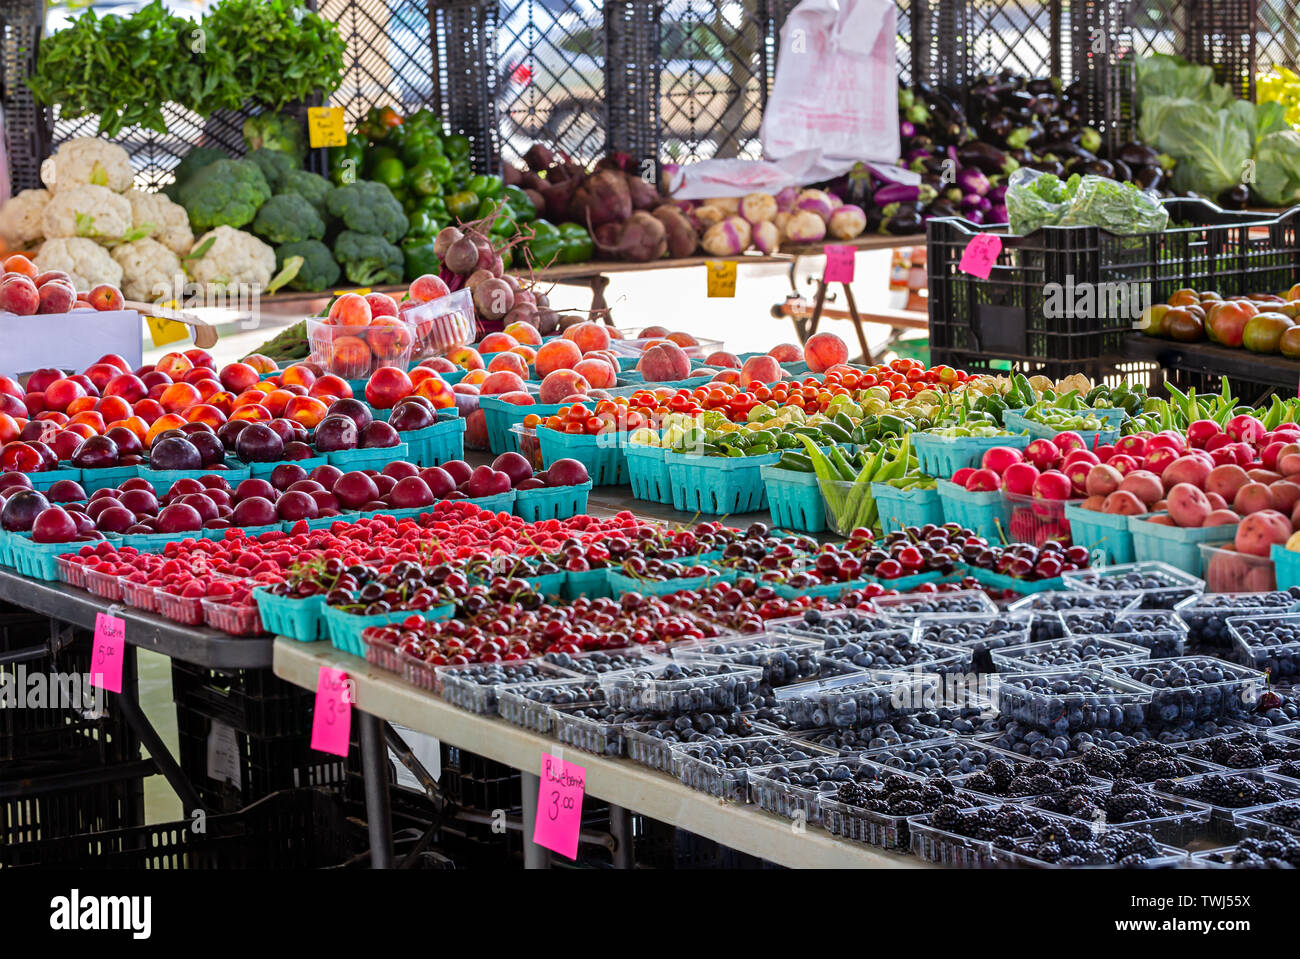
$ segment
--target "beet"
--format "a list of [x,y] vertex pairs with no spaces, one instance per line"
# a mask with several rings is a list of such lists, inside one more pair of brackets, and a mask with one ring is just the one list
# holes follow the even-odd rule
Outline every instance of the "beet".
[[529,303],[516,303],[513,308],[503,318],[503,323],[508,326],[517,322],[523,322],[535,327],[539,327],[538,311],[536,307]]
[[435,255],[441,260],[445,259],[449,249],[454,243],[462,238],[464,234],[457,228],[453,226],[448,226],[439,231],[435,238],[434,249]]
[[561,181],[549,180],[539,189],[544,198],[545,216],[553,222],[561,222],[567,219],[567,215],[570,204],[580,182],[577,178]]
[[510,312],[514,305],[513,291],[502,279],[492,278],[481,283],[472,291],[475,306],[479,315],[488,320],[500,320]]
[[548,308],[545,308],[538,311],[536,316],[538,331],[544,336],[553,334],[560,330],[560,318],[557,312]]
[[443,260],[445,266],[457,274],[466,275],[478,269],[479,259],[479,250],[472,239],[467,236],[463,236],[450,245]]
[[692,256],[699,245],[699,236],[688,218],[678,207],[669,204],[665,204],[656,208],[652,215],[663,224],[667,235],[667,244],[669,255],[674,258],[682,258]]
[[660,205],[662,199],[654,186],[641,178],[630,173],[625,173],[630,198],[634,209],[649,211]]
[[555,164],[556,160],[554,153],[545,145],[535,142],[526,152],[522,159],[529,169],[535,172],[541,172],[547,170]]
[[603,250],[618,258],[633,262],[647,262],[664,256],[668,249],[667,230],[661,221],[647,212],[638,210],[630,215],[622,225],[615,243],[602,242],[601,235],[606,228],[598,230],[597,244]]
[[586,178],[574,194],[569,206],[570,220],[596,228],[608,223],[626,221],[634,211],[626,177],[620,173],[609,170],[602,170]]
[[622,222],[610,222],[597,227],[592,235],[594,244],[599,248],[608,251],[619,245],[622,232]]
[[525,187],[524,191],[534,206],[539,212],[544,211],[546,207],[545,200],[542,194],[538,189]]
[[502,162],[502,176],[503,184],[507,186],[518,186],[522,187],[524,184],[524,172],[512,164]]

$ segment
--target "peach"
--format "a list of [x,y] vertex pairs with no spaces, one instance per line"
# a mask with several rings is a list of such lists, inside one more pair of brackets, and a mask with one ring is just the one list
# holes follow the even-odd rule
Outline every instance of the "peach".
[[539,391],[538,402],[544,404],[558,403],[573,395],[585,395],[591,388],[590,383],[575,370],[562,369],[551,372],[543,379]]
[[807,339],[803,349],[803,358],[812,372],[816,373],[825,371],[832,366],[847,363],[849,357],[848,348],[844,341],[833,333],[820,332]]
[[797,362],[804,359],[804,352],[797,345],[786,343],[781,343],[769,350],[767,355],[773,358],[779,363],[784,363]]
[[266,410],[271,417],[281,417],[287,405],[294,397],[294,394],[284,389],[277,389],[263,395],[261,406]]
[[221,384],[216,380],[209,378],[204,378],[192,384],[198,392],[201,400],[206,401],[211,397],[219,393],[229,391],[223,391]]
[[592,388],[609,389],[616,386],[617,378],[617,370],[606,361],[602,359],[587,358],[576,364],[573,371],[581,376],[589,383]]
[[487,367],[489,373],[495,373],[501,371],[507,371],[515,373],[521,378],[528,378],[528,363],[523,357],[516,353],[505,351],[493,356]]
[[0,312],[7,312],[25,316],[35,315],[40,308],[41,298],[39,290],[31,280],[24,277],[5,279],[0,285]]
[[194,364],[182,353],[170,352],[163,355],[155,365],[155,371],[165,374],[173,380],[179,379],[185,372],[193,368]]
[[119,369],[111,364],[97,363],[87,368],[84,375],[92,381],[98,391],[102,394],[108,382],[121,373]]
[[241,362],[250,366],[256,370],[259,374],[264,374],[274,372],[278,368],[276,363],[268,357],[259,353],[254,353],[245,357]]
[[449,409],[455,407],[455,393],[442,378],[432,372],[429,376],[421,380],[415,387],[414,395],[426,398],[437,409]]
[[379,362],[391,365],[400,363],[405,366],[406,354],[413,342],[413,336],[410,328],[404,321],[392,316],[376,316],[372,322],[370,329],[366,335],[366,339]]
[[738,385],[740,380],[740,371],[737,369],[724,369],[717,372],[713,377],[711,382],[734,384]]
[[657,325],[654,325],[643,328],[638,335],[642,339],[650,339],[668,336],[669,330],[665,327]]
[[442,373],[454,373],[459,367],[444,356],[437,356],[422,360],[417,368],[427,368],[435,372]]
[[582,351],[576,343],[568,339],[554,339],[539,347],[534,364],[537,375],[544,378],[549,373],[562,369],[572,370],[583,358]]
[[328,413],[328,408],[325,403],[316,398],[307,396],[294,396],[286,405],[283,413],[284,417],[302,425],[310,430],[314,428]]
[[397,367],[383,366],[376,370],[368,379],[365,389],[365,396],[368,403],[378,409],[391,409],[398,400],[413,393],[414,385],[405,371]]
[[446,283],[439,277],[433,274],[425,274],[410,283],[409,292],[411,299],[419,303],[428,302],[449,295],[450,291]]
[[92,288],[86,298],[93,308],[99,311],[118,311],[123,309],[125,305],[124,297],[118,288],[109,284],[101,284]]
[[771,384],[780,380],[782,373],[776,357],[769,354],[752,357],[745,361],[741,371],[740,384],[743,389],[747,389],[754,384]]
[[16,253],[5,257],[2,267],[4,273],[19,273],[34,280],[38,279],[38,271],[34,263],[26,255]]
[[534,362],[536,357],[536,351],[532,346],[521,344],[512,348],[509,352],[523,357],[526,363],[530,364]]
[[705,358],[705,363],[710,366],[739,369],[742,364],[738,356],[732,353],[725,351],[715,351]]
[[255,405],[246,405],[235,409],[231,414],[229,420],[246,420],[256,422],[270,421],[273,417],[272,414],[265,406]]
[[101,414],[93,410],[84,410],[73,415],[69,421],[69,425],[80,424],[90,429],[93,433],[97,433],[101,434],[106,431],[106,424],[104,419]]
[[382,317],[397,317],[398,313],[397,302],[388,294],[377,292],[366,294],[365,298],[371,309],[372,323],[375,318]]
[[469,385],[482,385],[489,375],[485,369],[470,370],[459,382]]
[[331,345],[330,372],[347,379],[358,379],[368,374],[373,364],[373,357],[369,347],[364,340],[353,336],[344,336],[334,339]]
[[480,391],[482,395],[497,395],[514,392],[526,392],[526,385],[523,379],[517,373],[507,370],[502,370],[487,374],[481,382]]
[[133,404],[133,408],[135,416],[141,419],[147,424],[151,424],[164,414],[165,412],[157,401],[145,398]]
[[607,327],[603,324],[589,321],[585,321],[569,327],[563,332],[563,339],[572,342],[584,353],[595,350],[604,350],[610,347],[610,338]]
[[512,336],[503,332],[494,332],[485,335],[478,345],[478,352],[483,355],[505,352],[519,345],[519,341]]
[[201,401],[201,396],[196,387],[189,383],[179,382],[166,387],[158,399],[160,403],[167,412],[174,413],[180,413]]
[[65,411],[69,416],[73,416],[81,412],[95,410],[97,399],[91,396],[82,396],[75,399],[66,407]]
[[484,370],[485,364],[480,353],[471,347],[463,346],[453,350],[445,356],[448,361],[461,368],[469,371]]
[[684,379],[690,375],[690,360],[686,353],[676,344],[666,341],[659,345],[652,347],[645,352],[638,363],[637,367],[646,382],[669,382]]
[[95,402],[95,409],[103,415],[106,421],[110,421],[127,418],[133,413],[130,403],[121,396],[109,395],[101,398]]
[[517,343],[523,345],[538,346],[542,345],[542,337],[537,328],[530,323],[519,321],[509,324],[504,328],[503,333],[515,339]]
[[0,413],[0,445],[10,442],[18,438],[19,434],[21,428],[15,418],[6,413]]
[[198,422],[206,424],[216,430],[226,422],[228,418],[221,410],[209,404],[202,403],[192,406],[183,414],[187,422]]
[[689,333],[681,332],[671,332],[666,335],[665,339],[685,349],[699,346],[698,340]]
[[246,362],[229,363],[221,369],[218,377],[223,388],[237,394],[256,385],[260,380],[260,376],[257,370]]
[[372,318],[371,306],[364,296],[353,293],[347,293],[337,298],[330,307],[327,317],[328,324],[349,327],[369,326]]
[[153,422],[146,433],[145,446],[151,446],[156,436],[160,433],[170,429],[178,429],[184,426],[186,421],[183,417],[175,413],[166,413]]

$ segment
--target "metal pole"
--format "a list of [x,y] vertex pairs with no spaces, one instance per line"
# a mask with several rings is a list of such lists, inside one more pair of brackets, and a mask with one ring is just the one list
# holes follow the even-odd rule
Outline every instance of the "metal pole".
[[616,846],[612,854],[613,865],[619,869],[632,869],[634,864],[634,845],[632,823],[630,811],[625,808],[610,804],[609,809],[610,831],[616,842]]
[[186,814],[205,807],[193,785],[181,769],[140,707],[138,700],[138,675],[136,646],[127,645],[124,652],[122,693],[118,697],[115,704],[138,737],[155,765],[181,800]]
[[386,747],[381,720],[374,715],[358,710],[361,756],[372,865],[376,869],[390,869],[393,865],[392,832],[387,770]]
[[524,823],[523,842],[524,865],[526,869],[546,869],[550,867],[549,851],[533,842],[536,822],[536,814],[540,785],[540,777],[536,774],[531,774],[526,771],[521,771],[521,798]]

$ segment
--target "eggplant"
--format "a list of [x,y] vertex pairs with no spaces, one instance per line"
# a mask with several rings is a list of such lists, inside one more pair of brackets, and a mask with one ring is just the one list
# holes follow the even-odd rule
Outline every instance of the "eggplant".
[[905,235],[919,232],[923,226],[922,214],[920,210],[912,207],[906,207],[887,215],[879,227],[880,232],[895,235]]
[[1068,122],[1060,118],[1050,118],[1041,124],[1042,137],[1031,141],[1029,145],[1037,147],[1041,144],[1060,141],[1067,141],[1071,139],[1072,128]]
[[901,120],[899,126],[900,138],[909,138],[915,136],[917,128],[910,120]]
[[975,167],[964,167],[957,172],[956,184],[967,196],[971,195],[982,196],[988,192],[991,186],[985,173]]
[[1068,122],[1073,123],[1078,121],[1080,117],[1080,107],[1077,101],[1071,100],[1062,100],[1056,114],[1056,118],[1062,119]]
[[960,167],[976,167],[986,174],[1005,173],[1014,168],[1015,161],[1008,157],[1006,153],[986,143],[975,141],[963,145],[958,151],[957,156]]
[[1145,190],[1159,190],[1163,185],[1165,178],[1164,172],[1158,164],[1153,164],[1139,167],[1131,179],[1136,185]]
[[1121,146],[1117,152],[1118,158],[1131,167],[1159,165],[1159,153],[1149,146],[1135,142],[1128,142]]
[[1244,210],[1248,204],[1250,197],[1248,185],[1243,184],[1237,184],[1225,190],[1217,196],[1217,202],[1221,207],[1231,210]]
[[1115,169],[1109,161],[1099,158],[1095,158],[1091,160],[1082,162],[1076,171],[1086,175],[1092,175],[1105,177],[1111,179],[1115,179]]
[[1036,99],[1032,94],[1021,90],[1015,90],[1001,97],[1004,108],[1010,110],[1021,110],[1033,115],[1033,105]]
[[933,217],[955,217],[961,215],[959,207],[945,196],[941,196],[926,207],[926,212]]
[[1027,165],[1030,168],[1045,173],[1049,173],[1061,178],[1066,177],[1066,171],[1064,165],[1055,160],[1041,160]]
[[1035,155],[1028,149],[1010,149],[1006,151],[1008,156],[1022,166],[1027,165],[1035,160]]
[[1060,79],[1056,77],[1049,78],[1036,78],[1030,79],[1026,85],[1027,91],[1034,95],[1051,94],[1056,95],[1060,93],[1061,85]]
[[1051,154],[1059,158],[1076,158],[1084,160],[1095,159],[1094,154],[1084,149],[1077,143],[1067,139],[1063,139],[1045,144],[1039,149],[1041,154]]
[[985,117],[982,129],[987,136],[1000,142],[1007,142],[1009,137],[1018,129],[1013,122],[1005,113],[999,111]]
[[1133,174],[1131,168],[1121,160],[1117,159],[1108,160],[1114,169],[1114,173],[1115,179],[1125,182],[1132,182],[1133,178]]
[[970,222],[977,225],[981,225],[985,222],[984,215],[980,210],[976,209],[965,213],[965,218]]
[[877,190],[873,196],[873,202],[881,207],[896,203],[903,203],[914,202],[919,198],[920,186],[898,183],[889,183]]
[[984,222],[988,224],[1002,224],[1007,223],[1009,219],[1008,212],[1004,204],[992,204],[990,209],[984,212]]
[[1030,112],[1041,118],[1052,117],[1058,110],[1060,101],[1052,94],[1041,94],[1033,97],[1029,105]]
[[1007,184],[1003,183],[993,187],[986,195],[992,204],[999,205],[1004,202],[1005,195],[1008,188]]

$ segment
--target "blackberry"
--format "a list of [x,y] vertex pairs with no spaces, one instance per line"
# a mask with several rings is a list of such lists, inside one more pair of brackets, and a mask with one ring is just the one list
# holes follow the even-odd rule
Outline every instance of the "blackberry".
[[1032,854],[1037,858],[1049,863],[1054,863],[1059,861],[1061,857],[1061,850],[1058,844],[1054,842],[1047,842],[1037,847]]
[[962,816],[957,807],[952,805],[941,805],[933,815],[932,821],[935,827],[947,831],[957,831],[953,828],[960,823]]
[[985,773],[981,773],[973,776],[966,782],[967,787],[978,792],[993,793],[997,793],[1001,791],[996,780],[992,776]]
[[850,781],[841,784],[836,794],[838,801],[850,805],[861,805],[864,797],[861,787],[855,782]]
[[996,760],[988,765],[986,771],[997,789],[1004,789],[1015,775],[1015,767],[1009,762],[1005,760]]

